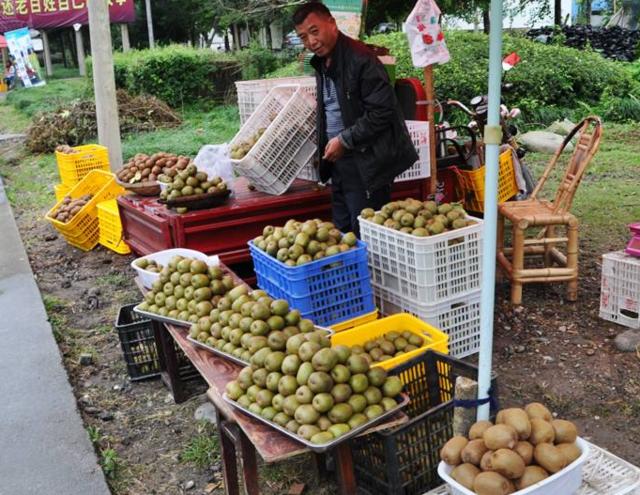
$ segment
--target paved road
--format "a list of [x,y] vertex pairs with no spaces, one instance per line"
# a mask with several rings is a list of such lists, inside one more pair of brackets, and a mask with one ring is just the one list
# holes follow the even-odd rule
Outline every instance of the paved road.
[[110,493],[81,419],[45,310],[0,179],[0,495],[54,494],[59,495],[106,495]]

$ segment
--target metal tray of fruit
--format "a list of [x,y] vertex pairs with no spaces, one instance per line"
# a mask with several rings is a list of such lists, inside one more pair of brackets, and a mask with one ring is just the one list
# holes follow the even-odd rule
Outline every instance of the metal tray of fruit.
[[189,335],[186,336],[187,340],[197,347],[201,348],[219,356],[229,360],[244,367],[249,366],[249,363],[241,359],[230,354],[208,345],[193,338]]
[[[229,360],[242,366],[248,366],[251,364],[243,360],[234,356],[233,355],[210,346],[191,337],[191,335],[187,335],[187,340],[197,347],[204,349]],[[314,330],[321,330],[326,332],[328,336],[332,336],[335,332],[328,328],[316,326]]]
[[188,321],[180,320],[173,318],[156,314],[139,309],[139,304],[133,308],[133,311],[137,313],[150,319],[177,326],[186,327],[190,327],[193,323]]
[[225,401],[243,413],[252,417],[264,423],[297,441],[303,444],[311,450],[315,452],[322,453],[334,447],[338,444],[353,437],[357,436],[398,412],[410,402],[408,394],[402,393],[395,398],[398,403],[395,407],[385,412],[378,417],[351,430],[345,434],[331,441],[324,444],[315,444],[292,432],[274,422],[265,419],[259,415],[246,409],[231,399],[224,392],[223,397]]
[[157,200],[159,203],[164,204],[168,207],[186,207],[193,210],[210,208],[222,205],[226,202],[231,193],[232,192],[228,189],[222,191],[211,193],[207,193],[196,195],[184,196],[173,199],[162,200],[164,199]]

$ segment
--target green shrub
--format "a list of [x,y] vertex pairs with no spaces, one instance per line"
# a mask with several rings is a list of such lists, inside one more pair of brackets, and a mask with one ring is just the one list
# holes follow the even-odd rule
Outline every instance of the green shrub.
[[288,64],[266,75],[266,78],[296,77],[303,76],[303,67],[301,62],[296,61]]
[[[235,56],[204,49],[195,49],[179,45],[172,45],[151,50],[137,50],[114,54],[114,72],[117,87],[126,89],[130,92],[138,94],[143,93],[158,97],[174,107],[193,102],[203,97],[222,97],[231,83],[238,78],[240,70],[240,62]],[[87,66],[90,75],[92,66],[89,58]]]
[[[603,100],[605,94],[610,98],[621,100],[640,95],[640,85],[623,64],[604,59],[598,53],[562,47],[544,45],[520,37],[505,35],[503,39],[503,54],[517,52],[522,59],[519,65],[505,75],[505,80],[514,83],[514,88],[503,95],[506,105],[521,107],[525,120],[537,121],[546,114],[545,120],[553,115],[567,115],[567,109],[575,110],[581,108],[580,102],[596,109]],[[451,55],[451,62],[436,66],[434,73],[435,89],[438,99],[452,98],[467,102],[474,96],[486,93],[488,72],[488,39],[486,35],[460,31],[447,33],[447,42]],[[368,38],[369,43],[388,47],[397,60],[397,77],[421,77],[423,70],[413,67],[406,37],[402,32]],[[626,117],[618,119],[616,112],[608,112],[613,120],[628,120]],[[625,106],[625,114],[635,113]]]
[[242,65],[242,80],[248,80],[259,79],[282,66],[282,62],[272,50],[263,47],[258,43],[254,41],[249,48],[240,51],[237,55]]

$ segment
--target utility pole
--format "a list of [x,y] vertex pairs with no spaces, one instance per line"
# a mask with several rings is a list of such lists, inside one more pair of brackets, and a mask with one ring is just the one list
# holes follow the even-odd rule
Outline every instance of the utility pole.
[[153,28],[152,15],[151,4],[151,0],[145,0],[146,15],[147,21],[148,34],[149,42],[149,48],[152,49],[155,45]]
[[107,0],[91,0],[88,4],[90,35],[93,61],[93,78],[99,143],[108,148],[111,170],[115,172],[122,167],[122,157],[118,110],[116,94],[110,24]]
[[43,43],[44,56],[45,64],[46,76],[52,76],[53,74],[52,63],[51,58],[50,47],[47,32],[43,30],[41,32]]
[[122,44],[122,48],[123,52],[128,52],[130,49],[130,43],[128,26],[126,23],[122,23],[121,25],[120,23],[121,32]]
[[73,26],[75,32],[77,56],[79,71],[80,76],[86,76],[85,56],[83,40],[82,29],[82,25],[78,23]]

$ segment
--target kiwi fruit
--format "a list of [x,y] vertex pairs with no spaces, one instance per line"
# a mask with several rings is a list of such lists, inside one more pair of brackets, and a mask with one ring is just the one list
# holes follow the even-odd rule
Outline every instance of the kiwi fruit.
[[535,418],[531,420],[531,434],[528,440],[531,444],[535,446],[542,443],[549,443],[554,444],[555,434],[552,424],[542,419]]
[[468,442],[461,452],[461,461],[464,463],[473,464],[471,465],[479,466],[482,457],[488,450],[484,443],[484,440],[480,439],[476,439]]
[[554,441],[557,443],[575,443],[577,436],[577,429],[574,423],[566,420],[557,419],[550,422],[554,432],[555,436]]
[[509,425],[501,424],[497,424],[485,430],[483,437],[486,447],[491,450],[496,450],[504,448],[513,449],[517,443],[518,439],[518,435],[515,429]]
[[519,478],[524,474],[525,464],[522,458],[515,452],[509,449],[500,449],[492,453],[491,462],[492,470],[499,473],[508,479],[515,479]]
[[462,436],[455,436],[446,442],[440,452],[440,456],[443,461],[449,465],[456,466],[461,463],[461,456],[462,450],[466,447],[469,442],[467,438]]
[[528,415],[524,409],[516,408],[502,409],[500,416],[497,420],[498,423],[508,425],[514,428],[518,435],[518,440],[527,440],[531,433],[531,424]]
[[527,441],[519,441],[515,446],[514,450],[523,460],[526,466],[530,465],[533,459],[533,452],[534,448],[532,444]]
[[527,466],[524,471],[522,477],[515,481],[515,485],[518,490],[522,490],[531,486],[547,478],[549,475],[546,470],[539,466]]
[[541,419],[546,421],[550,421],[553,419],[550,411],[544,405],[540,403],[535,402],[529,404],[525,406],[525,410],[527,413],[530,419]]
[[537,464],[542,467],[547,471],[552,474],[557,472],[564,468],[568,464],[568,460],[563,451],[559,449],[555,446],[549,443],[539,443],[534,450],[534,458]]
[[574,443],[560,443],[556,445],[556,448],[562,452],[567,459],[568,464],[572,463],[582,455],[582,453],[578,446]]
[[482,471],[492,471],[493,469],[491,463],[491,459],[493,452],[494,451],[488,450],[482,457],[480,463],[480,467]]
[[470,429],[468,436],[470,440],[482,439],[485,431],[493,425],[492,421],[482,420],[473,424]]
[[482,472],[477,475],[474,480],[473,489],[477,495],[508,495],[514,492],[515,488],[512,482],[498,473],[494,472]]
[[481,471],[474,465],[469,463],[465,463],[457,466],[452,470],[450,474],[451,478],[459,483],[466,488],[473,489],[473,483],[476,477]]

